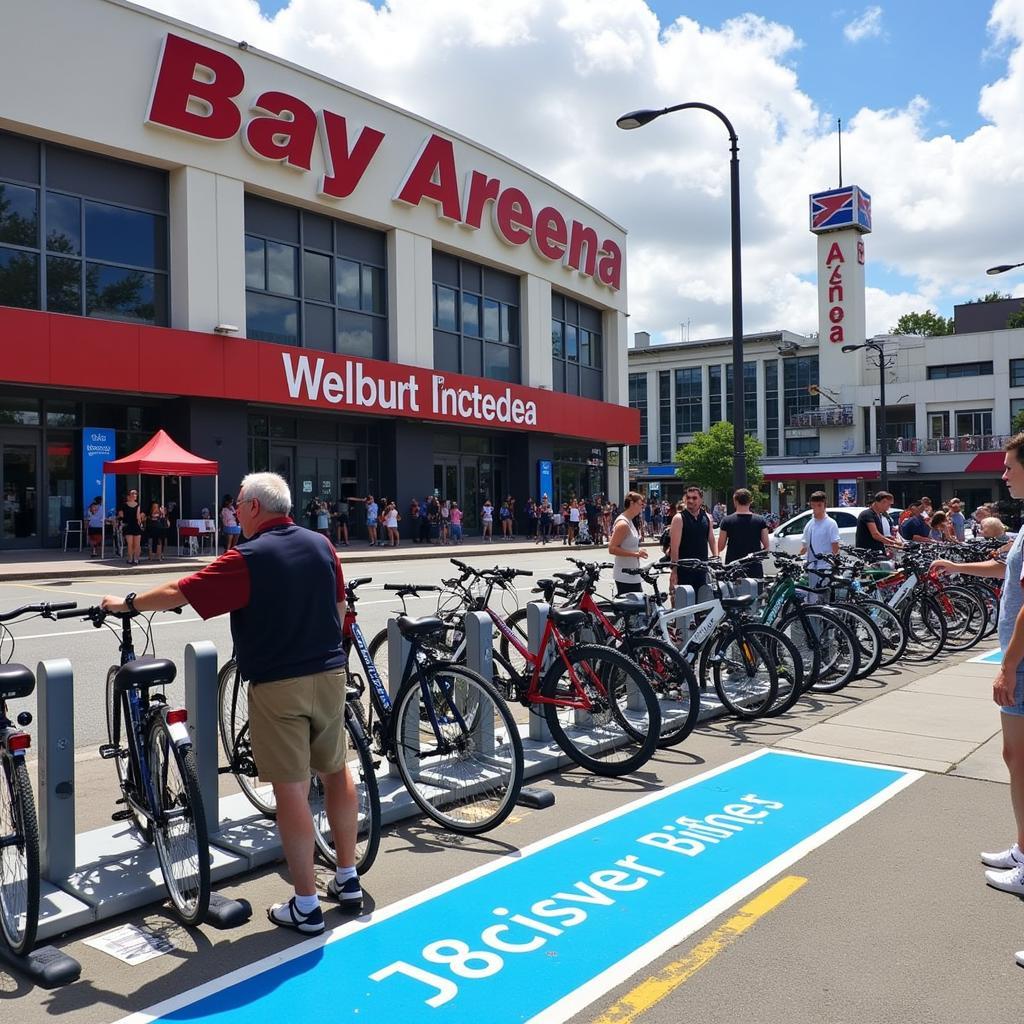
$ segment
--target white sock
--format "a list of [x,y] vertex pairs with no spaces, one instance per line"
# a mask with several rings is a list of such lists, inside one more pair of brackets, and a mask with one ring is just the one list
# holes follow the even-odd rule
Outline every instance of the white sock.
[[319,907],[319,898],[317,894],[309,895],[301,895],[296,892],[294,896],[296,909],[302,914],[307,915],[311,913]]
[[356,869],[353,865],[347,867],[337,866],[335,878],[338,885],[341,885],[349,879],[358,877]]

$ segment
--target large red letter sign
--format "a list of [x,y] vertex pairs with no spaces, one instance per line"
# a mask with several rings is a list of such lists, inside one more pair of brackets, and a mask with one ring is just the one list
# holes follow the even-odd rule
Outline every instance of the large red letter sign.
[[[244,88],[244,74],[240,65],[228,55],[169,33],[165,39],[151,98],[147,122],[214,140],[230,139],[239,131],[241,115],[233,100]],[[207,113],[197,113],[189,109],[190,101],[199,104]],[[196,77],[201,68],[203,77]]]

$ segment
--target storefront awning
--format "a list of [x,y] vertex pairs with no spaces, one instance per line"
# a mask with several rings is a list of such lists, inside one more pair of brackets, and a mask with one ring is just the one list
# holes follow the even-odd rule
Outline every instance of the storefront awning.
[[965,468],[966,473],[982,473],[1001,476],[1004,469],[1004,452],[1000,450],[980,453],[974,456]]
[[769,480],[812,480],[858,478],[874,479],[880,477],[881,469],[879,461],[847,461],[843,462],[803,463],[764,466],[764,479]]

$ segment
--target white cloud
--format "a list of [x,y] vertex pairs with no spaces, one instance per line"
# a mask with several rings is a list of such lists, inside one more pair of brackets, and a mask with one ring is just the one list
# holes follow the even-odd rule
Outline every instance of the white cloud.
[[852,43],[857,43],[864,39],[881,36],[883,31],[882,25],[883,9],[877,5],[867,7],[862,14],[845,25],[843,29],[844,36]]
[[[816,330],[815,241],[807,229],[807,196],[835,184],[836,137],[832,121],[803,90],[790,63],[802,43],[791,28],[748,14],[711,29],[683,16],[663,30],[644,0],[393,0],[377,10],[366,0],[294,0],[272,20],[262,18],[255,0],[149,0],[150,6],[283,57],[404,107],[506,154],[568,189],[627,227],[630,329],[678,339],[680,322],[690,321],[692,338],[730,334],[730,289],[728,140],[722,124],[703,111],[681,111],[634,132],[619,131],[613,121],[626,110],[699,98],[727,112],[738,133],[741,159],[744,317],[747,331],[783,328],[803,332]],[[1000,53],[978,105],[986,124],[965,138],[926,135],[927,99],[916,97],[900,109],[862,109],[844,125],[844,181],[858,183],[872,194],[875,230],[866,240],[869,267],[884,265],[897,285],[867,290],[868,333],[885,332],[904,311],[928,307],[949,316],[953,304],[992,290],[983,268],[1024,258],[1017,216],[1024,179],[1024,0],[994,0],[988,26]]]

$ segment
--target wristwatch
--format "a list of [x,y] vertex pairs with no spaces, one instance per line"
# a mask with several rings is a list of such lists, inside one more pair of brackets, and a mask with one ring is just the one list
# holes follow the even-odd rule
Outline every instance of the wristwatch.
[[135,606],[136,592],[131,592],[124,597],[124,602],[129,612],[133,615],[139,614],[138,610]]

